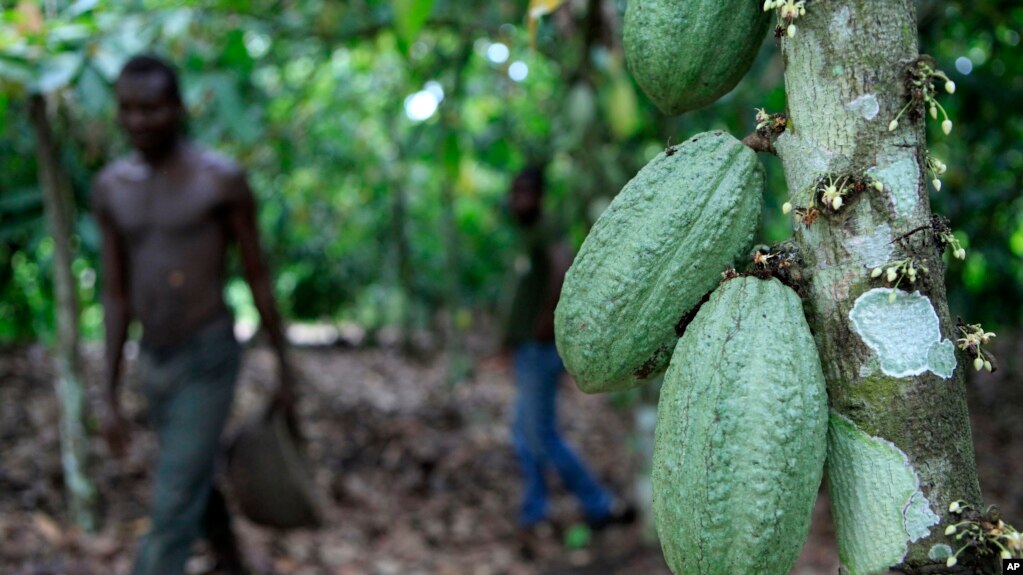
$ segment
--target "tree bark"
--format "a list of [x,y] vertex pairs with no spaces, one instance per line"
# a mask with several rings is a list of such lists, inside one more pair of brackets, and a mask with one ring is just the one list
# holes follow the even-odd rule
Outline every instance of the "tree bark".
[[[472,45],[467,40],[460,48],[456,57],[449,67],[454,76],[450,90],[446,97],[446,110],[442,111],[442,127],[446,135],[443,140],[445,175],[441,190],[441,234],[444,239],[446,268],[445,289],[446,345],[448,357],[447,382],[449,390],[464,380],[472,371],[471,361],[466,350],[466,329],[458,316],[463,313],[463,301],[460,277],[461,264],[459,231],[455,207],[455,193],[458,183],[461,156],[459,138],[461,124],[460,111],[465,71],[472,53]],[[448,155],[455,155],[460,159],[454,162]]]
[[[969,361],[956,351],[943,280],[944,266],[933,234],[925,231],[900,241],[900,236],[931,222],[926,173],[925,118],[901,117],[898,128],[889,132],[888,124],[910,98],[904,85],[908,66],[918,58],[915,5],[912,0],[808,1],[794,37],[782,36],[789,124],[775,142],[794,207],[806,207],[821,178],[850,176],[883,183],[883,192],[872,189],[845,198],[845,205],[836,212],[823,208],[821,217],[808,226],[797,218],[795,234],[807,275],[805,302],[828,384],[831,419],[829,430],[828,487],[844,574],[863,575],[895,569],[907,573],[980,573],[991,566],[976,565],[945,568],[945,556],[963,544],[943,535],[944,527],[958,520],[947,512],[950,502],[962,499],[978,507],[981,501],[968,416],[963,373]],[[883,278],[871,279],[871,269],[909,257],[931,270],[917,279],[912,291],[897,290],[893,303]]]
[[[404,354],[409,355],[414,353],[413,333],[415,329],[414,311],[417,303],[415,280],[408,229],[408,210],[407,171],[404,167],[406,162],[405,153],[411,146],[402,146],[399,127],[402,116],[395,114],[390,123],[390,130],[392,135],[393,151],[389,162],[391,174],[389,178],[392,188],[391,205],[392,229],[397,271],[396,281],[405,299],[405,305],[401,313],[401,349]],[[402,109],[400,100],[394,109]]]
[[460,280],[459,232],[455,210],[454,187],[458,184],[450,173],[442,184],[441,195],[441,233],[444,240],[445,252],[445,282],[444,307],[447,360],[447,384],[449,389],[464,380],[471,370],[465,347],[465,330],[462,326],[458,316],[462,311],[462,302]]
[[62,411],[60,427],[62,464],[71,520],[85,531],[95,531],[98,527],[98,494],[88,474],[89,459],[88,436],[84,423],[85,413],[85,397],[79,350],[79,329],[76,284],[72,271],[72,223],[74,219],[74,207],[70,183],[59,162],[59,151],[47,113],[47,99],[42,95],[32,95],[29,103],[31,123],[35,132],[39,179],[44,201],[44,207],[54,245],[53,256],[53,269],[56,299],[57,340],[54,357],[57,376],[56,388]]

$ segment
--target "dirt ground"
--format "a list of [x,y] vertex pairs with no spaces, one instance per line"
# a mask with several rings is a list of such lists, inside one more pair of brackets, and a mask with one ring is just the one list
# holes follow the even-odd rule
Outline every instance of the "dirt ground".
[[[507,420],[514,392],[506,366],[497,361],[482,361],[470,381],[450,388],[445,382],[444,362],[419,363],[385,350],[321,348],[295,351],[306,380],[299,408],[308,440],[308,454],[328,510],[328,526],[318,531],[273,532],[240,520],[238,526],[246,551],[260,572],[283,575],[548,574],[668,574],[657,546],[645,533],[642,523],[591,534],[583,527],[577,508],[553,478],[553,518],[560,533],[543,543],[532,561],[523,557],[516,542],[515,519],[519,487],[516,462],[509,445]],[[99,440],[92,445],[99,458],[93,470],[106,507],[106,524],[99,534],[86,536],[69,527],[65,518],[58,443],[58,416],[48,359],[41,346],[0,350],[0,572],[12,575],[123,575],[129,571],[134,544],[146,528],[149,468],[156,443],[146,428],[143,406],[129,383],[124,397],[135,431],[130,455],[123,461],[111,460]],[[1023,364],[1023,342],[1002,337],[996,350],[1004,365],[1000,373],[971,376],[970,398],[981,483],[988,501],[1000,505],[1007,518],[1023,523]],[[630,407],[616,407],[605,398],[581,394],[569,384],[562,387],[561,427],[602,479],[620,494],[635,500],[633,481],[644,462]],[[232,426],[259,411],[273,380],[273,360],[265,349],[251,349],[247,354]],[[817,504],[811,537],[793,574],[837,574],[838,564],[825,496]],[[96,382],[100,360],[97,348],[85,350],[90,381]],[[207,573],[211,560],[200,550],[189,565],[189,573]]]

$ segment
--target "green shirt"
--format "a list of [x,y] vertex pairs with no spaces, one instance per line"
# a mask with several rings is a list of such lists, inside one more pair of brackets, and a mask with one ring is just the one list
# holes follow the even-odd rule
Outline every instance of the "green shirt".
[[541,221],[528,229],[522,230],[520,237],[520,250],[515,262],[512,281],[514,287],[505,319],[504,344],[513,346],[530,341],[544,340],[551,341],[553,334],[538,334],[543,323],[550,322],[554,318],[542,318],[542,314],[553,314],[552,298],[556,298],[558,294],[552,294],[552,276],[553,270],[551,250],[558,240],[558,236],[546,222]]

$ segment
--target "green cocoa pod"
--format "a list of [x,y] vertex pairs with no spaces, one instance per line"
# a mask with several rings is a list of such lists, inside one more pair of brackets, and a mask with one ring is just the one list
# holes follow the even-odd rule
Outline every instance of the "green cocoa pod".
[[629,0],[626,10],[624,28],[624,46],[627,65],[640,86],[651,99],[665,114],[676,115],[708,105],[727,93],[739,82],[752,65],[770,22],[772,14],[761,9],[763,2],[755,0]]
[[652,478],[654,518],[666,561],[675,575],[787,575],[795,563],[808,534],[811,514],[822,477],[826,449],[827,407],[825,384],[818,354],[797,294],[777,280],[742,277],[725,282],[699,311],[678,344],[665,377],[658,405]]
[[700,134],[652,159],[621,191],[595,223],[566,277],[555,316],[556,344],[566,367],[582,390],[592,393],[626,389],[665,370],[679,335],[675,332],[680,320],[720,281],[720,274],[749,248],[761,211],[764,173],[756,154],[733,137],[720,131]]

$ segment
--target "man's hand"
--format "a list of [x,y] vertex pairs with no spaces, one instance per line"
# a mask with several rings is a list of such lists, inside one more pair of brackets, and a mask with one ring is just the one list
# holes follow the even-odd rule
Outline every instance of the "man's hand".
[[129,423],[124,419],[115,405],[111,403],[107,403],[100,411],[100,416],[101,432],[111,453],[117,458],[121,458],[127,454],[128,448],[131,442],[131,435]]

